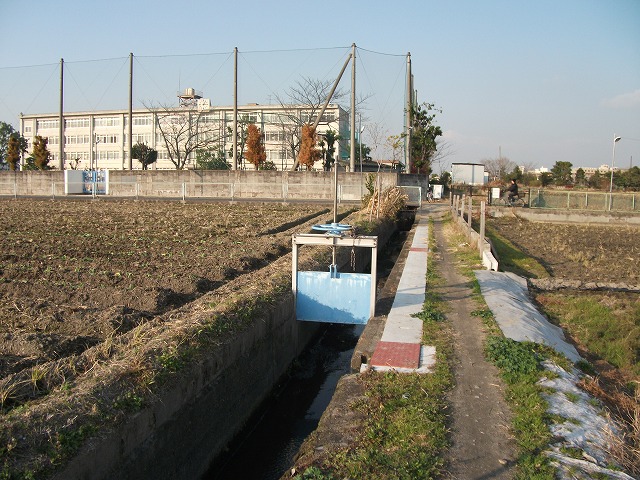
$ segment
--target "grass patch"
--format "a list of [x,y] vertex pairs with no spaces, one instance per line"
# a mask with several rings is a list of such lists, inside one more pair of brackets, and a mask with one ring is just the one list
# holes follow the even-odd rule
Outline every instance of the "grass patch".
[[489,226],[486,226],[486,235],[491,241],[499,259],[500,268],[504,271],[512,272],[520,276],[528,278],[544,278],[549,276],[549,274],[543,265],[528,255],[523,252],[508,240],[499,234]]
[[[442,282],[433,255],[435,244],[431,236],[429,259],[427,265],[427,290],[423,309],[416,317],[423,320],[423,344],[435,345],[437,358],[434,372],[427,374],[409,374],[369,372],[359,377],[365,386],[366,399],[354,407],[365,415],[366,421],[357,441],[349,447],[330,454],[322,465],[311,466],[294,478],[323,480],[348,478],[355,479],[395,479],[438,478],[445,473],[444,453],[448,447],[447,408],[446,395],[452,386],[453,378],[450,364],[453,350],[452,336],[444,314],[445,306],[432,287]],[[433,227],[429,232],[433,236]]]
[[432,478],[442,474],[444,465],[443,453],[447,447],[446,406],[444,394],[450,387],[450,377],[445,371],[427,375],[388,373],[383,374],[371,373],[363,376],[368,395],[367,401],[362,407],[367,416],[367,425],[357,447],[341,458],[337,458],[340,467],[334,472],[340,478],[410,479],[419,478]]
[[507,384],[506,397],[514,415],[512,424],[519,450],[517,479],[546,479],[551,480],[555,478],[554,469],[543,452],[548,446],[551,436],[548,426],[550,418],[547,412],[547,404],[541,395],[541,388],[536,384],[544,372],[539,363],[544,357],[540,352],[539,345],[529,342],[518,342],[499,336],[492,336],[487,339],[485,352],[489,360],[498,366],[501,376]]
[[640,375],[640,302],[637,295],[622,295],[599,293],[594,292],[569,294],[564,292],[539,294],[536,299],[550,318],[558,323],[591,352],[602,358],[615,367],[629,371],[636,376]]

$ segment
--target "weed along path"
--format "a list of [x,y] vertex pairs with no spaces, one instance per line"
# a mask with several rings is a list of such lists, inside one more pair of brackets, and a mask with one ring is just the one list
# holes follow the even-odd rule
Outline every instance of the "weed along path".
[[434,287],[447,306],[446,316],[451,323],[455,338],[455,363],[454,367],[455,385],[450,395],[451,415],[450,423],[452,443],[448,460],[451,478],[468,480],[479,479],[511,479],[515,471],[514,461],[516,457],[514,439],[509,435],[510,412],[503,396],[503,388],[496,367],[486,361],[483,351],[484,332],[481,320],[477,317],[472,316],[471,312],[477,309],[469,279],[460,274],[454,266],[456,262],[453,252],[449,249],[447,236],[440,218],[435,218],[434,226],[437,249],[436,255],[443,284]]

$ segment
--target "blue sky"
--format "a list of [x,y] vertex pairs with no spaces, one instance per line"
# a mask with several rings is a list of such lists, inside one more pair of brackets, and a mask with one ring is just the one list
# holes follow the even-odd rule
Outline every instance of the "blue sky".
[[[615,147],[616,166],[640,165],[640,0],[491,0],[339,1],[305,2],[293,1],[261,2],[246,0],[241,2],[144,0],[97,2],[90,0],[0,0],[0,38],[4,47],[0,75],[0,120],[15,123],[18,112],[57,112],[58,63],[63,57],[70,70],[65,77],[65,109],[125,108],[129,51],[135,54],[136,102],[151,101],[189,85],[203,92],[216,104],[230,104],[232,61],[228,54],[237,46],[240,52],[239,102],[266,102],[301,76],[329,78],[337,74],[353,42],[358,46],[357,83],[359,92],[368,96],[363,123],[370,123],[390,135],[402,132],[405,54],[410,51],[418,101],[433,103],[442,110],[436,120],[443,130],[446,156],[434,169],[446,169],[451,162],[477,162],[503,155],[520,165],[552,167],[556,161],[569,161],[575,166],[595,166],[612,163],[614,134],[622,137]],[[340,88],[350,89],[350,77],[346,73]],[[371,143],[368,132],[366,125],[362,141]]]

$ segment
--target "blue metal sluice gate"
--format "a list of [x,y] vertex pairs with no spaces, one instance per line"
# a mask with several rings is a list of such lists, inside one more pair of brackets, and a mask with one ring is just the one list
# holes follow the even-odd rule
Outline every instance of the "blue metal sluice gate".
[[[325,235],[313,234],[293,234],[292,239],[293,250],[292,273],[292,288],[296,303],[296,320],[330,323],[365,324],[374,316],[376,291],[377,247],[377,236],[343,237],[334,233]],[[315,245],[336,247],[341,246],[354,248],[359,247],[372,248],[371,273],[339,273],[336,265],[330,265],[328,272],[310,271],[298,271],[298,245]]]

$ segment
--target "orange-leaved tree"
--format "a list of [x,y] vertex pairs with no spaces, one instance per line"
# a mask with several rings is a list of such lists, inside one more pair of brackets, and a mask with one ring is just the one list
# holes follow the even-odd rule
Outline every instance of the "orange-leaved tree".
[[304,166],[308,169],[312,168],[315,162],[321,158],[321,152],[316,148],[317,141],[315,129],[309,124],[305,124],[302,126],[301,137],[301,142],[299,154],[299,164]]
[[249,124],[247,128],[247,150],[246,155],[247,161],[254,165],[254,166],[257,171],[266,160],[266,153],[264,144],[260,130],[255,124]]

